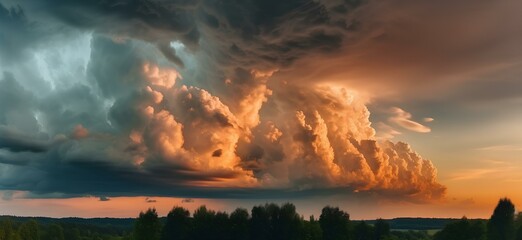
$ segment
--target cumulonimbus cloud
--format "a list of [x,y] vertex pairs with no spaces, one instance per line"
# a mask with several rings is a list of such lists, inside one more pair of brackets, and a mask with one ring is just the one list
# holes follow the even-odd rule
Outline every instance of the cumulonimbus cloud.
[[[35,131],[14,134],[8,139],[0,139],[0,159],[2,170],[8,173],[0,176],[0,188],[46,194],[55,192],[74,195],[115,196],[137,195],[197,197],[252,197],[255,191],[275,195],[290,192],[310,193],[323,190],[396,195],[406,198],[429,200],[443,197],[446,189],[436,179],[436,169],[431,162],[413,151],[408,144],[377,140],[369,119],[370,113],[362,99],[344,87],[319,84],[300,84],[296,81],[274,81],[278,71],[288,71],[296,59],[327,53],[336,49],[351,30],[349,19],[344,18],[356,5],[343,2],[292,1],[281,5],[275,0],[251,5],[207,2],[180,6],[156,1],[142,1],[138,8],[135,2],[117,5],[98,5],[84,1],[67,2],[56,0],[42,3],[55,3],[64,7],[48,13],[76,28],[96,30],[90,37],[89,60],[81,78],[74,86],[54,89],[44,94],[16,82],[12,76],[5,76],[0,85],[10,87],[4,91],[16,94],[5,95],[10,105],[0,103],[0,125],[7,129],[30,129],[23,126],[31,126]],[[426,127],[410,120],[411,116],[403,111],[396,114],[396,123],[411,130],[426,131]],[[108,19],[117,19],[109,25],[126,39],[115,38],[112,29],[93,20],[99,16]],[[77,20],[63,9],[77,10],[82,6],[88,8]],[[36,152],[33,144],[14,144],[12,138],[22,143],[42,142]],[[29,122],[11,121],[19,115],[28,116]],[[271,15],[242,14],[270,10]],[[164,42],[170,43],[171,55],[165,53]],[[137,24],[143,32],[131,28]],[[137,20],[127,24],[126,18]],[[172,19],[167,13],[178,14]]]

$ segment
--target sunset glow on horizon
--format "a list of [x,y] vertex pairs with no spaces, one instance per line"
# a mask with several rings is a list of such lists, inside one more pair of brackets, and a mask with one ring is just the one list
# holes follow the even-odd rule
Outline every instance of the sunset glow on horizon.
[[154,0],[107,2],[76,0],[0,0],[0,215],[68,217],[135,217],[141,211],[154,206],[163,217],[173,206],[182,206],[192,211],[201,205],[231,213],[236,207],[250,208],[260,204],[293,202],[301,214],[318,216],[325,205],[338,206],[350,213],[352,219],[416,217],[488,218],[499,198],[509,197],[516,206],[522,206],[522,68],[522,2],[516,0],[447,2],[306,0],[272,1],[158,1]]

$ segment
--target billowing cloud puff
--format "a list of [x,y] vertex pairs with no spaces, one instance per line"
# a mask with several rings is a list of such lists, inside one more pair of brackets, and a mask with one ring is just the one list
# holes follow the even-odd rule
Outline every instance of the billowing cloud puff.
[[[39,3],[46,15],[71,27],[96,32],[89,35],[87,62],[78,62],[79,74],[61,81],[71,83],[65,87],[56,86],[44,79],[19,80],[28,76],[21,74],[5,74],[0,85],[0,132],[0,189],[24,191],[42,195],[58,193],[64,196],[94,195],[106,200],[114,196],[248,197],[285,195],[290,192],[308,194],[318,191],[351,194],[365,192],[411,199],[431,200],[441,198],[446,189],[436,181],[436,170],[432,163],[414,152],[408,144],[378,140],[370,122],[365,100],[354,90],[326,84],[299,84],[298,80],[282,81],[276,77],[281,72],[291,71],[296,60],[333,51],[338,48],[353,27],[348,13],[358,5],[352,1],[273,1],[231,2],[197,1],[170,2],[158,1],[121,1],[118,5],[104,2],[47,0]],[[394,121],[405,128],[426,131],[424,126],[411,120],[411,115],[397,109]],[[47,87],[48,91],[40,91],[23,81],[38,83]],[[55,65],[33,71],[48,72]]]

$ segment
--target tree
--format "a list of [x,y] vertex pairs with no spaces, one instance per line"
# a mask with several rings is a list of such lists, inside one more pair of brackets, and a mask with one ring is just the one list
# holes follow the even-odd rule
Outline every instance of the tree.
[[516,234],[516,240],[522,240],[522,227],[518,227]]
[[76,227],[72,228],[74,229],[67,229],[68,230],[64,232],[64,235],[67,240],[82,240],[80,230]]
[[361,221],[355,226],[353,234],[355,240],[371,240],[373,237],[373,231],[371,227],[363,221]]
[[450,223],[445,226],[441,231],[437,232],[434,236],[434,240],[460,240],[464,239],[469,240],[486,240],[486,228],[483,223],[483,222],[475,220],[476,221],[471,221],[464,217],[462,219],[456,222]]
[[231,239],[231,226],[229,216],[226,212],[217,212],[213,220],[212,227],[213,227],[212,231],[214,238],[212,239],[227,240]]
[[168,213],[165,225],[163,229],[162,236],[161,240],[188,240],[190,237],[192,227],[190,217],[190,212],[182,207],[175,207]]
[[313,215],[311,215],[309,221],[303,221],[303,229],[304,227],[303,239],[308,240],[322,240],[322,232],[321,227],[318,221],[316,220],[315,219]]
[[30,221],[23,223],[18,230],[20,236],[22,240],[38,240],[40,239],[39,234],[38,223],[34,220],[30,220]]
[[271,204],[266,204],[265,207],[268,216],[269,222],[269,239],[276,240],[282,239],[281,238],[282,234],[281,230],[282,231],[280,223],[280,208],[277,204],[273,203],[269,203]]
[[46,233],[45,236],[45,240],[64,240],[63,228],[60,225],[56,224],[51,224],[48,228]]
[[238,208],[233,212],[232,212],[230,216],[230,220],[232,236],[231,236],[233,240],[248,240],[249,238],[249,214],[247,210],[242,208]]
[[341,210],[337,207],[326,206],[322,210],[322,212],[319,220],[320,224],[323,234],[323,240],[345,240],[349,238],[348,236],[349,214]]
[[10,219],[8,218],[1,223],[0,232],[0,240],[15,240],[16,236],[16,234],[12,226],[12,223]]
[[134,228],[134,236],[135,240],[159,240],[161,233],[161,223],[159,219],[155,208],[150,208],[145,212],[140,212],[138,219],[136,221]]
[[193,215],[194,225],[193,240],[207,240],[216,238],[215,233],[215,226],[214,222],[216,214],[215,212],[206,208],[206,206],[201,206],[197,209],[196,209]]
[[296,211],[296,206],[290,203],[285,203],[279,208],[278,224],[279,230],[280,228],[278,239],[287,240],[299,240],[303,238],[303,232],[300,215]]
[[390,234],[390,227],[388,223],[384,220],[380,218],[375,222],[374,227],[374,240],[381,240],[383,239]]
[[508,198],[500,199],[488,223],[487,228],[487,240],[514,240],[515,236],[514,220],[515,208],[512,202]]
[[[429,232],[425,231],[417,231],[409,230],[407,231],[394,231],[390,232],[390,236],[385,237],[384,239],[387,240],[429,240],[433,238],[427,233]],[[465,239],[460,239],[463,240]]]
[[518,212],[516,215],[515,220],[515,228],[517,229],[522,226],[522,212]]
[[516,236],[516,240],[522,240],[522,212],[518,212],[516,218],[515,222]]
[[270,219],[269,215],[265,206],[254,206],[251,211],[251,228],[250,235],[252,240],[261,240],[270,239],[270,235],[271,231],[270,226]]

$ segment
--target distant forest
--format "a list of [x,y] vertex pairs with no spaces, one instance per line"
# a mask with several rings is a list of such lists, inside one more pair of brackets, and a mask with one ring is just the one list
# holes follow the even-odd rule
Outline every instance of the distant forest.
[[231,213],[210,210],[203,205],[192,213],[182,207],[174,207],[166,217],[159,217],[154,208],[140,213],[136,219],[120,219],[100,218],[94,219],[66,218],[62,219],[15,217],[1,217],[0,230],[0,240],[522,240],[522,213],[515,214],[515,207],[509,199],[505,198],[500,200],[490,219],[486,220],[478,219],[471,220],[464,217],[460,219],[404,219],[361,221],[351,221],[348,213],[336,207],[327,206],[322,209],[321,215],[316,219],[313,215],[307,220],[298,214],[294,205],[289,202],[280,206],[276,204],[266,204],[253,207],[250,212],[240,207]]

